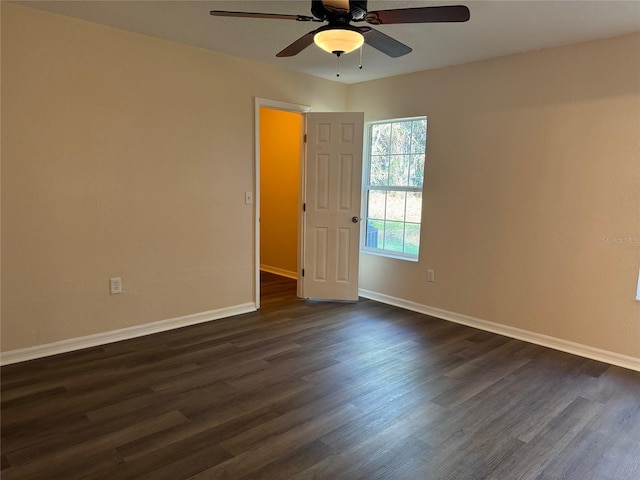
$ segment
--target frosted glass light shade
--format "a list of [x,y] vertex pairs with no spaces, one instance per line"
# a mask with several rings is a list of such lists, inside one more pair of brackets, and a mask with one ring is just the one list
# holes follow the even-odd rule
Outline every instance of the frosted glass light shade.
[[314,41],[317,46],[329,53],[349,53],[359,48],[364,43],[364,39],[363,35],[356,31],[343,29],[331,29],[318,32],[314,36]]

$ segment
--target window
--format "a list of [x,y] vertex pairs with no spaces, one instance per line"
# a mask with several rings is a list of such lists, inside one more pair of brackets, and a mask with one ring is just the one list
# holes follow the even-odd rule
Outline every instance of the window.
[[422,204],[422,195],[427,132],[427,122],[425,117],[376,122],[368,125],[363,182],[363,210],[365,214],[363,225],[363,251],[412,260],[417,260],[419,251]]

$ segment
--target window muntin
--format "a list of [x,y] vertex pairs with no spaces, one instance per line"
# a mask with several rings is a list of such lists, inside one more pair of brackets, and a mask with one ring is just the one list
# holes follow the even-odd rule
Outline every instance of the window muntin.
[[426,117],[418,117],[370,123],[368,127],[367,159],[363,179],[364,188],[363,197],[363,210],[365,214],[363,251],[414,260],[418,259],[422,206],[422,190],[423,186],[427,131]]

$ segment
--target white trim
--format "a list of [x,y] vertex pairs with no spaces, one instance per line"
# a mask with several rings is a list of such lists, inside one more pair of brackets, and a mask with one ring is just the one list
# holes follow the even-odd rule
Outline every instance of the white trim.
[[[360,253],[390,258],[412,262],[418,262],[419,260],[418,255],[414,255],[404,254],[399,253],[381,249],[376,249],[364,246],[361,246]],[[365,233],[366,238],[366,228],[362,229]],[[360,245],[366,245],[363,241]],[[366,221],[361,223],[366,224]]]
[[254,282],[255,304],[256,308],[260,309],[260,108],[262,107],[299,113],[304,114],[310,111],[312,107],[305,105],[300,105],[257,97],[254,98],[254,175],[254,262]]
[[143,336],[219,319],[256,311],[256,306],[252,303],[246,303],[188,315],[120,329],[61,341],[22,349],[8,351],[0,353],[0,366],[68,352]]
[[297,280],[297,272],[287,270],[280,268],[262,264],[260,266],[260,270],[277,275]]
[[296,104],[274,100],[267,99],[258,97],[255,96],[256,106],[279,110],[289,111],[301,113],[305,113],[310,112],[312,107],[307,105]]
[[453,322],[516,339],[591,359],[633,370],[640,371],[640,358],[628,356],[565,340],[505,325],[500,324],[453,312],[421,304],[407,300],[363,289],[359,289],[359,293],[362,297]]

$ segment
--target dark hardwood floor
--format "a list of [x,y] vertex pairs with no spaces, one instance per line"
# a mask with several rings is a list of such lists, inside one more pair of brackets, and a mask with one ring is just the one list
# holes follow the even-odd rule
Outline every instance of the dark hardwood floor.
[[608,365],[366,300],[353,304],[303,301],[295,298],[295,281],[264,273],[262,308],[259,312],[2,368],[2,479],[299,479],[493,479],[568,479],[585,480],[640,479],[640,373]]

